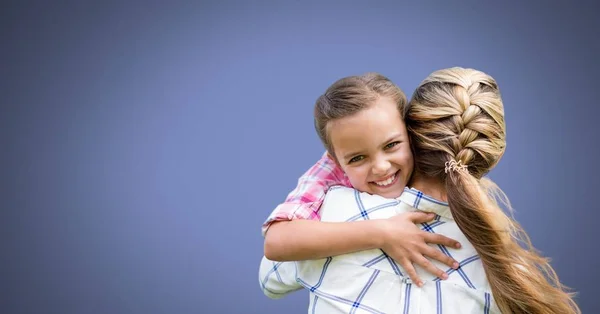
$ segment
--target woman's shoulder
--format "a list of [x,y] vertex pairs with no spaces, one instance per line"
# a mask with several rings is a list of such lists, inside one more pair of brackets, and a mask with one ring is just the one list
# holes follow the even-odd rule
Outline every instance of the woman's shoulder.
[[398,210],[399,201],[395,199],[388,199],[378,195],[374,195],[351,188],[342,186],[333,186],[327,192],[320,211],[322,221],[353,221],[373,218],[386,218],[396,214]]

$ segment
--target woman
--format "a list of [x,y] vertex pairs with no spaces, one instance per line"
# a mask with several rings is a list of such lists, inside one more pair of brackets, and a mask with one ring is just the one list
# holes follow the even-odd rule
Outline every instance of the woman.
[[488,313],[492,312],[513,313],[581,313],[570,294],[566,293],[547,260],[536,253],[527,236],[520,226],[500,209],[496,200],[504,200],[501,190],[484,176],[497,164],[505,149],[505,127],[503,106],[497,84],[489,75],[472,69],[452,68],[434,72],[418,87],[405,111],[406,124],[416,158],[411,185],[396,201],[340,187],[328,191],[322,210],[322,221],[386,218],[399,213],[418,210],[431,211],[437,214],[436,222],[422,225],[424,230],[449,236],[464,244],[460,251],[440,246],[441,251],[459,261],[461,265],[458,270],[448,270],[449,278],[443,281],[429,275],[419,268],[418,272],[426,279],[423,287],[415,287],[404,275],[404,271],[379,250],[370,250],[319,260],[284,263],[274,263],[264,259],[261,265],[261,283],[266,294],[275,297],[303,287],[311,291],[311,311],[326,313],[363,311],[377,313],[399,312],[408,313]]

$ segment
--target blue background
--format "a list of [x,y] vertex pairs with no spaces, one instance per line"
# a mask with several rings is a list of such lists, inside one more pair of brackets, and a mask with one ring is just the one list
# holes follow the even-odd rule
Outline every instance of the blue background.
[[506,108],[508,131],[507,153],[490,176],[505,190],[536,247],[549,257],[563,282],[579,292],[578,301],[584,313],[599,311],[597,255],[600,216],[597,196],[599,123],[598,82],[600,46],[598,8],[592,1],[555,4],[544,2],[436,1],[408,4],[396,1],[318,2],[178,2],[156,1],[123,3],[94,1],[44,2],[21,1],[0,5],[0,102],[1,214],[0,243],[0,313],[306,313],[308,300],[305,290],[278,301],[269,300],[259,289],[257,273],[262,251],[261,223],[295,185],[297,179],[324,151],[313,129],[312,112],[314,101],[332,82],[344,76],[376,70],[391,78],[410,96],[418,83],[434,70],[452,66],[472,67],[490,73],[499,82]]

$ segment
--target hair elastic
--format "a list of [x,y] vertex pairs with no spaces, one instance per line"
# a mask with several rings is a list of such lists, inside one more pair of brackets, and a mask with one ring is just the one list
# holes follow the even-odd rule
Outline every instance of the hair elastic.
[[446,162],[445,165],[445,173],[447,173],[450,171],[455,171],[459,172],[462,171],[467,172],[467,165],[463,165],[461,161],[457,161],[453,159],[451,160]]

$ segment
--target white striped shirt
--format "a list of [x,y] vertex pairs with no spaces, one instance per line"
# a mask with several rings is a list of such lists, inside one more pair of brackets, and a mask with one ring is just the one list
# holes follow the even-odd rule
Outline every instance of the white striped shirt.
[[280,298],[289,293],[303,288],[309,291],[309,313],[397,313],[414,314],[419,313],[458,314],[481,313],[500,313],[493,299],[483,266],[475,250],[465,237],[454,221],[447,203],[440,202],[414,189],[406,188],[403,194],[397,199],[387,199],[379,196],[362,193],[350,188],[336,186],[329,190],[321,210],[321,220],[330,222],[353,221],[371,219],[385,219],[401,213],[419,210],[437,213],[434,222],[421,224],[421,229],[431,232],[439,233],[459,241],[463,245],[460,250],[437,245],[431,245],[461,263],[459,269],[454,270],[436,261],[431,261],[438,267],[447,271],[449,279],[441,280],[418,266],[414,267],[425,284],[420,288],[412,284],[404,269],[379,249],[369,250],[316,260],[293,262],[273,262],[263,257],[259,273],[259,281],[264,293],[271,298]]

